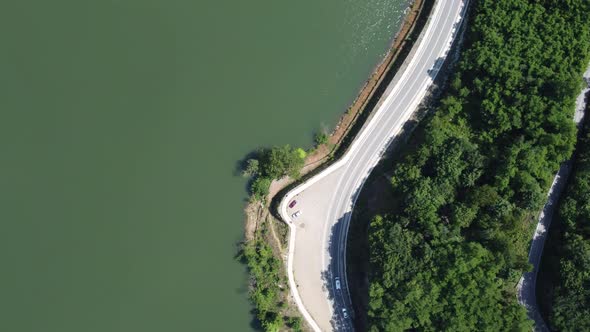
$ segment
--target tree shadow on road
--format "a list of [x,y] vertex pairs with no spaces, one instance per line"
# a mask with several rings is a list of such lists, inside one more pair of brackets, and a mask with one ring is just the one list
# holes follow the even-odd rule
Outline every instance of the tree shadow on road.
[[[328,249],[329,255],[329,263],[326,270],[322,272],[323,288],[327,293],[329,301],[333,304],[333,315],[331,318],[331,324],[334,331],[352,331],[352,308],[347,291],[346,275],[345,270],[345,242],[346,234],[345,223],[350,220],[351,212],[347,212],[337,220],[337,221],[331,228],[330,232]],[[345,319],[342,309],[346,309],[349,317]],[[340,285],[340,289],[337,289],[336,284],[338,278]]]

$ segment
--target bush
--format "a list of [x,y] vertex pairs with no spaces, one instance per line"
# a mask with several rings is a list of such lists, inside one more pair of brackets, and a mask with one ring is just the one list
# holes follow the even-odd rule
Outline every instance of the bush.
[[286,331],[285,327],[289,327],[292,331],[297,332],[301,331],[301,318],[297,317],[284,317],[285,306],[282,304],[287,296],[288,288],[282,288],[279,286],[284,275],[281,274],[282,268],[282,261],[276,256],[278,255],[267,242],[268,231],[266,222],[262,222],[255,232],[254,238],[242,246],[240,254],[238,258],[243,259],[247,264],[250,275],[251,281],[249,292],[249,296],[255,308],[256,317],[265,331],[270,332]]
[[302,330],[302,321],[300,317],[289,317],[287,320],[287,325],[295,332],[301,332]]
[[329,139],[328,135],[324,132],[319,132],[321,133],[316,133],[314,139],[315,143],[318,147],[320,145],[327,144],[329,140]]
[[269,193],[269,188],[272,181],[271,179],[263,177],[258,177],[252,182],[250,190],[251,191],[251,195],[256,199],[260,201],[264,201]]

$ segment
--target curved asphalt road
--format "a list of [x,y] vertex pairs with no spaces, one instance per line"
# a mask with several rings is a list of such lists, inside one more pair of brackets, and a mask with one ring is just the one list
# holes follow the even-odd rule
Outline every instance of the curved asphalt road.
[[[553,182],[548,195],[548,200],[540,214],[539,219],[531,244],[529,255],[529,263],[533,266],[533,270],[524,274],[521,278],[517,286],[517,293],[518,301],[527,309],[529,317],[534,320],[535,326],[535,331],[549,331],[539,310],[536,295],[536,282],[543,252],[544,246],[559,197],[565,188],[573,161],[569,160],[562,164]],[[584,79],[587,83],[587,87],[583,89],[577,98],[574,120],[577,126],[580,126],[582,120],[585,115],[586,103],[585,97],[590,91],[590,63],[584,75]]]
[[[437,0],[428,23],[408,59],[391,83],[374,113],[364,126],[344,156],[324,171],[289,192],[283,199],[278,211],[290,227],[289,255],[287,267],[290,285],[295,301],[306,320],[316,332],[330,330],[349,331],[353,329],[350,317],[345,318],[343,308],[351,315],[352,308],[346,280],[346,238],[352,209],[363,184],[387,147],[419,105],[437,73],[450,47],[466,7],[464,0]],[[336,289],[335,277],[340,279],[341,289]],[[294,211],[301,211],[301,216],[292,219]],[[287,207],[292,200],[297,200],[293,208]]]

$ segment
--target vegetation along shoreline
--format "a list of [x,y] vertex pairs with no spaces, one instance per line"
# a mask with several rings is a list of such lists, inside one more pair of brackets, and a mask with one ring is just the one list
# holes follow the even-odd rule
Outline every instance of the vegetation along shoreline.
[[[473,0],[463,47],[455,69],[434,105],[437,110],[426,114],[393,159],[380,163],[379,176],[383,179],[380,197],[372,200],[361,197],[351,227],[350,241],[359,241],[367,265],[350,265],[354,269],[365,269],[365,276],[357,279],[357,285],[364,283],[367,295],[361,307],[366,311],[361,329],[370,331],[419,330],[531,330],[533,325],[524,308],[517,302],[516,287],[523,273],[532,269],[527,259],[531,236],[554,175],[562,162],[570,158],[576,143],[576,128],[571,121],[582,75],[590,59],[590,27],[586,23],[590,3],[584,0],[552,1]],[[251,202],[247,207],[246,239],[241,255],[251,271],[251,295],[258,321],[266,331],[307,329],[293,305],[285,279],[284,248],[288,230],[273,214],[281,194],[322,169],[345,151],[379,99],[379,91],[402,63],[434,3],[424,0],[407,38],[408,43],[355,115],[346,114],[333,135],[316,135],[317,148],[309,152],[287,146],[262,150],[244,162],[244,174],[251,177]],[[567,322],[587,323],[582,316],[570,316],[568,298],[589,298],[561,285],[585,282],[579,268],[583,261],[553,259],[553,263],[570,268],[553,279],[553,306],[549,314],[551,327],[568,330]],[[585,211],[586,201],[562,204],[578,207],[559,213],[569,228],[556,237],[568,245],[554,244],[560,254],[575,247],[586,253],[587,242],[582,241],[588,229],[571,213]],[[575,184],[585,190],[584,172]]]
[[348,110],[341,118],[331,134],[319,133],[315,135],[315,146],[311,151],[285,146],[259,150],[247,156],[238,165],[243,175],[250,178],[249,187],[250,199],[245,208],[245,237],[237,256],[248,268],[250,275],[249,296],[254,305],[255,325],[266,331],[290,330],[294,331],[309,330],[302,320],[293,301],[286,281],[285,266],[285,250],[289,228],[278,220],[274,214],[274,197],[321,170],[343,153],[369,115],[392,78],[403,63],[423,27],[434,4],[434,0],[415,0],[409,7],[403,23],[386,55],[371,75]]

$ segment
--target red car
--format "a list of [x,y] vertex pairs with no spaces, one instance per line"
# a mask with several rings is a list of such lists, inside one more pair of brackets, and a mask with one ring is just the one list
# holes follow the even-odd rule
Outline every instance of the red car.
[[296,200],[292,200],[294,201],[290,202],[288,206],[290,207],[288,208],[292,208],[296,205],[297,201]]

